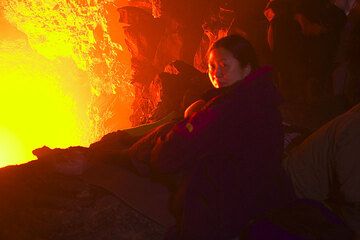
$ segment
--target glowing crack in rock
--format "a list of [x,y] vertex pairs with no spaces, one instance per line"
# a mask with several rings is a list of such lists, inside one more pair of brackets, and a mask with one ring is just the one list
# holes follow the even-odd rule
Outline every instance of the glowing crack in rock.
[[46,145],[50,147],[67,147],[73,145],[87,145],[107,132],[130,126],[128,118],[131,113],[131,104],[133,100],[133,90],[130,80],[131,75],[129,59],[123,59],[122,47],[119,43],[113,42],[108,30],[107,13],[112,1],[104,1],[64,0],[60,1],[44,0],[6,0],[0,3],[0,7],[7,22],[11,24],[26,35],[26,39],[0,39],[0,72],[1,76],[0,95],[1,112],[0,127],[0,166],[24,162],[34,159],[31,153],[32,149]]

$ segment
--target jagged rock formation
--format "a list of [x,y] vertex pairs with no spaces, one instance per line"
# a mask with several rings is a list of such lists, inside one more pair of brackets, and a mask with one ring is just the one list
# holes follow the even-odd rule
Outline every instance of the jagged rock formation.
[[[127,25],[124,27],[127,45],[132,56],[131,61],[133,74],[133,83],[135,87],[135,100],[133,104],[133,113],[131,119],[133,125],[150,122],[156,119],[153,115],[161,99],[157,98],[161,88],[152,89],[151,84],[159,73],[163,71],[166,65],[176,60],[181,60],[190,65],[194,66],[201,71],[206,71],[206,52],[209,46],[217,39],[229,33],[239,33],[248,37],[255,46],[261,59],[266,62],[268,55],[266,43],[266,20],[262,13],[267,1],[263,0],[248,0],[244,1],[226,0],[214,0],[210,1],[196,0],[175,1],[171,0],[131,0],[128,6],[119,8],[120,22]],[[185,76],[177,81],[189,81]],[[169,92],[170,96],[176,92]],[[170,112],[170,108],[163,111]]]

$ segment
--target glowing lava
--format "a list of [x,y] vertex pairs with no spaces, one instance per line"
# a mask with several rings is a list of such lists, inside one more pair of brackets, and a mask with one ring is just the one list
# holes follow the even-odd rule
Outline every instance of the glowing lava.
[[[74,64],[57,61],[51,61],[43,57],[35,52],[22,41],[14,41],[10,42],[2,41],[0,44],[0,74],[1,78],[0,97],[0,109],[1,113],[0,122],[0,166],[4,166],[12,163],[19,163],[28,161],[34,158],[31,153],[32,149],[46,145],[53,147],[66,147],[72,145],[86,145],[89,139],[87,134],[83,127],[90,124],[85,116],[81,116],[77,114],[81,112],[76,109],[75,99],[71,97],[71,92],[64,93],[65,88],[61,85],[64,80],[72,81],[67,78],[70,71],[74,77],[79,74]],[[68,72],[59,71],[65,67]]]
[[15,158],[17,162],[20,159],[24,159],[25,157],[24,155],[25,153],[19,150],[23,149],[20,142],[19,142],[17,137],[13,135],[12,134],[9,130],[0,128],[0,167],[2,167],[6,165],[16,163],[14,160]]
[[[109,33],[109,9],[113,9],[117,16],[115,1],[107,0],[103,1],[91,0],[1,0],[0,5],[0,29],[5,29],[0,34],[0,166],[22,163],[34,159],[31,153],[33,149],[46,145],[50,147],[65,147],[77,145],[85,146],[97,139],[105,133],[130,126],[129,117],[131,113],[131,104],[133,100],[133,88],[130,82],[131,75],[129,59],[123,58],[124,54],[121,44],[113,41]],[[6,36],[7,32],[11,33],[20,32],[16,37]]]

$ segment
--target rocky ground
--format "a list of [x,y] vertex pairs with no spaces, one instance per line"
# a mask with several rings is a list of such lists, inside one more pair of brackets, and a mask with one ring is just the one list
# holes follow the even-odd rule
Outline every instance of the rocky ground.
[[151,220],[129,206],[110,192],[100,187],[88,183],[77,176],[68,176],[55,172],[50,165],[39,161],[34,161],[23,165],[6,167],[0,170],[0,239],[12,240],[59,239],[105,240],[109,239],[146,239],[151,240],[161,239],[165,230],[163,226]]

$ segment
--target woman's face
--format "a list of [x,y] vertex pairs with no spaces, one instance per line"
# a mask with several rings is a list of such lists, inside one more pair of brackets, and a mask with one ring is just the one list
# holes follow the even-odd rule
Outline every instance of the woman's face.
[[208,74],[210,79],[212,83],[215,88],[220,88],[230,86],[236,82],[243,79],[250,73],[251,69],[250,65],[246,65],[242,68],[239,61],[235,58],[231,52],[223,48],[216,48],[210,51],[208,62]]

